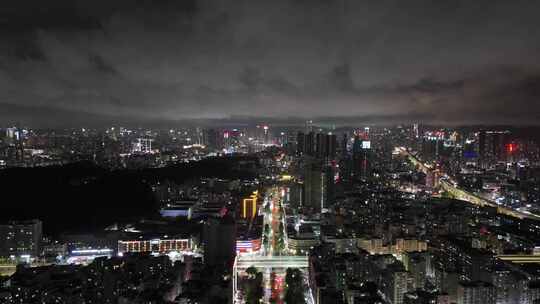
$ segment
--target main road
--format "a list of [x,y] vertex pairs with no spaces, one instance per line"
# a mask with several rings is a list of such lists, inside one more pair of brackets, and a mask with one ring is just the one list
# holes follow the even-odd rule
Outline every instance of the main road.
[[[531,219],[540,220],[540,216],[532,213],[511,208],[503,206],[482,197],[474,193],[465,190],[458,187],[456,183],[449,178],[446,174],[442,174],[438,181],[442,189],[448,192],[453,196],[458,199],[469,202],[469,203],[483,207],[489,206],[490,207],[497,208],[498,213],[521,219],[527,218]],[[396,150],[401,154],[408,157],[409,161],[415,165],[419,170],[426,174],[433,171],[433,167],[423,162],[416,156],[412,154],[404,147],[396,147]]]
[[[237,283],[239,274],[249,267],[254,267],[263,272],[263,284],[264,292],[263,303],[282,303],[285,295],[285,273],[287,268],[298,268],[307,273],[308,265],[308,258],[305,256],[294,256],[288,255],[285,222],[285,217],[283,211],[283,204],[286,193],[285,188],[276,186],[272,186],[267,189],[262,207],[264,219],[263,230],[263,239],[267,239],[263,242],[262,247],[258,255],[250,255],[238,256],[235,262],[234,276],[235,298],[235,302],[242,302],[237,289]],[[310,288],[306,288],[306,303],[313,303],[309,289]],[[267,232],[264,227],[269,227]]]

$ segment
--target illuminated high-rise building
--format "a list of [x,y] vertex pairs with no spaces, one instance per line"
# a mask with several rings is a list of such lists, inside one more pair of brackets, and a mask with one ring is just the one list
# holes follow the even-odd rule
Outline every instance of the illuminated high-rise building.
[[478,135],[478,152],[480,160],[481,166],[485,168],[494,162],[502,161],[506,161],[507,151],[507,146],[509,143],[510,131],[481,131]]
[[324,167],[323,174],[323,197],[322,208],[327,209],[331,208],[335,202],[336,192],[335,178],[336,172],[336,168],[331,164]]
[[311,120],[307,120],[306,123],[305,128],[305,132],[307,133],[309,133],[313,132],[313,121]]
[[335,134],[329,134],[317,133],[316,135],[315,152],[315,156],[320,159],[330,160],[335,158],[337,147],[337,138]]
[[297,138],[297,151],[299,155],[303,155],[315,157],[320,159],[329,160],[334,159],[336,155],[337,147],[337,138],[335,134],[330,134],[318,133],[310,132],[306,134],[299,131]]
[[457,304],[496,304],[496,290],[494,286],[490,283],[478,281],[473,282],[463,282],[459,283],[457,290]]
[[430,161],[439,159],[444,150],[444,139],[443,134],[435,132],[430,135],[424,136],[421,140],[421,151],[423,158]]
[[298,152],[298,144],[297,139],[298,141],[298,136],[299,135],[294,132],[289,131],[285,132],[282,132],[282,141],[281,139],[283,148],[285,148],[288,153],[289,154],[293,154]]
[[356,135],[354,139],[352,153],[352,172],[353,178],[357,179],[361,179],[366,178],[370,170],[370,163],[371,143],[370,141],[360,137],[359,135]]
[[304,175],[303,202],[303,206],[311,208],[314,212],[320,212],[324,208],[325,200],[325,175],[321,165],[318,161],[310,160],[304,167]]
[[270,144],[270,140],[269,127],[268,125],[264,125],[263,128],[264,140],[264,144]]
[[302,132],[298,132],[297,135],[297,155],[303,155],[305,152],[305,134]]
[[306,155],[313,156],[315,155],[315,134],[314,132],[310,132],[305,135],[304,148],[304,152]]
[[30,256],[35,257],[39,256],[42,236],[42,222],[38,220],[32,220],[30,221],[23,221],[11,222],[0,224],[0,257],[5,258],[16,257],[14,258],[28,257]]
[[198,127],[195,130],[195,143],[199,145],[205,145],[204,140],[204,133],[202,129]]
[[408,285],[409,275],[401,263],[397,262],[388,266],[384,275],[386,283],[384,287],[384,292],[387,298],[393,303],[399,304],[403,304],[404,295],[408,290]]
[[343,133],[340,145],[341,158],[346,158],[348,155],[348,147],[349,137],[347,133]]
[[13,127],[11,128],[6,128],[6,132],[5,137],[6,143],[11,144],[18,140],[18,133],[17,128]]
[[203,132],[203,144],[207,147],[209,151],[213,151],[220,150],[223,148],[223,136],[221,136],[220,132],[215,129],[205,129]]
[[152,143],[153,139],[143,138],[138,138],[136,142],[134,143],[133,144],[132,149],[132,153],[151,153],[152,151]]

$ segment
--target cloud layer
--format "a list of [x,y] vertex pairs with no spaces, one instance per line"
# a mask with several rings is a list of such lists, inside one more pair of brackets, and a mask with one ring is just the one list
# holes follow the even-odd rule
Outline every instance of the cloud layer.
[[57,0],[50,4],[29,0],[18,2],[10,0],[0,4],[1,35],[6,39],[0,39],[0,119],[42,124],[78,121],[101,121],[95,117],[121,118],[126,121],[175,121],[189,119],[223,119],[231,116],[317,118],[341,120],[362,119],[374,122],[419,121],[434,123],[500,123],[538,124],[540,116],[540,20],[536,15],[540,8],[537,1],[432,1],[424,0],[400,1],[259,0],[107,1]]

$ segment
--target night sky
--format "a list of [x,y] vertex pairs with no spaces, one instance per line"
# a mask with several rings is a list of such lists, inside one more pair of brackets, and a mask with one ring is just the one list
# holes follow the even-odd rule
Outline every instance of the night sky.
[[326,119],[338,122],[363,121],[374,123],[413,122],[460,124],[539,124],[540,113],[540,1],[498,0],[391,1],[331,0],[222,0],[131,1],[122,0],[2,0],[0,6],[0,122],[17,122],[40,126],[114,122],[174,122],[188,119],[275,120]]

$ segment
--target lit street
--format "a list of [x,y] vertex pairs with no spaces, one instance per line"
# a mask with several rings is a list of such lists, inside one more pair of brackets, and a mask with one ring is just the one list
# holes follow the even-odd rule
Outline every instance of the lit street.
[[[285,295],[285,273],[288,268],[297,268],[303,270],[305,276],[308,266],[308,260],[306,256],[296,256],[288,255],[286,243],[286,234],[284,225],[283,204],[285,190],[280,187],[274,186],[269,188],[265,195],[263,204],[261,207],[263,211],[264,221],[263,227],[269,227],[268,232],[263,229],[264,239],[259,255],[239,256],[236,261],[235,266],[235,277],[239,272],[251,267],[255,267],[263,272],[264,303],[282,303]],[[306,303],[312,303],[311,294],[306,287]],[[241,298],[237,290],[235,300],[241,302]],[[306,278],[305,282],[307,286]]]

